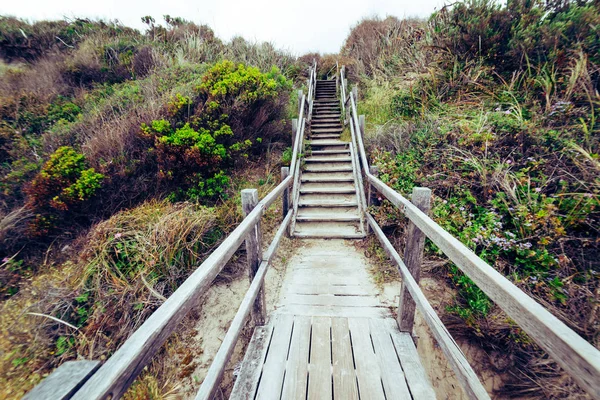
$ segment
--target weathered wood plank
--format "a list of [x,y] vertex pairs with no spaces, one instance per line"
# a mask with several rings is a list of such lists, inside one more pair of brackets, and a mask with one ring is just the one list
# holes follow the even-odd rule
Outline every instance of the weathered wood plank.
[[600,352],[561,321],[479,257],[410,202],[378,179],[369,175],[368,180],[387,198],[404,212],[407,217],[461,269],[484,292],[501,308],[566,371],[594,398],[600,399]]
[[308,400],[332,399],[332,393],[331,358],[331,318],[325,317],[312,317],[312,323],[311,342],[308,390]]
[[309,352],[311,329],[311,317],[299,316],[294,317],[294,324],[289,354],[286,366],[286,371],[282,394],[282,400],[306,400],[307,391],[308,373]]
[[333,391],[335,400],[358,400],[358,393],[357,382],[352,353],[352,348],[350,340],[350,332],[347,318],[332,318],[332,350],[333,382]]
[[290,305],[297,304],[312,305],[350,307],[377,307],[382,306],[380,300],[374,296],[346,296],[324,295],[305,295],[287,294],[284,299],[285,303]]
[[348,307],[334,306],[312,305],[286,305],[278,308],[278,312],[287,314],[309,316],[338,317],[378,318],[386,318],[392,315],[387,307]]
[[[406,243],[404,255],[405,264],[417,284],[419,283],[422,263],[425,240],[425,236],[423,232],[418,229],[414,223],[409,222],[407,229]],[[414,322],[415,304],[410,295],[403,280],[401,287],[398,311],[398,323],[400,331],[407,332],[412,334]],[[428,214],[430,208],[431,190],[426,188],[414,187],[412,194],[412,202],[418,208],[426,214]]]
[[272,325],[256,327],[251,340],[247,348],[246,353],[242,362],[239,376],[235,382],[230,398],[233,400],[254,400],[256,392],[258,387],[263,365],[271,338],[273,330]]
[[[245,240],[246,254],[248,273],[250,282],[252,282],[260,265],[262,258],[262,252],[261,243],[262,237],[260,219],[255,225],[254,229],[250,231]],[[253,305],[251,312],[252,320],[255,326],[264,325],[266,314],[266,307],[264,290],[259,286],[260,288]],[[258,203],[258,189],[243,189],[241,193],[242,210],[245,217],[252,211]]]
[[363,285],[338,285],[316,284],[293,284],[287,292],[302,295],[319,295],[323,294],[340,295],[369,296],[373,294],[372,291],[367,290]]
[[287,358],[291,337],[294,318],[292,315],[282,315],[278,314],[275,318],[273,325],[273,335],[263,368],[262,376],[257,395],[257,399],[266,400],[280,400]]
[[392,319],[387,319],[382,321],[384,326],[391,337],[398,358],[402,368],[411,393],[414,399],[435,400],[436,398],[435,392],[429,380],[426,372],[422,364],[411,335],[407,333],[403,333],[398,330],[397,322]]
[[230,326],[199,390],[196,397],[197,400],[211,400],[219,388],[219,387],[225,368],[231,357],[244,325],[245,321],[253,308],[256,300],[261,290],[268,267],[279,245],[279,243],[291,219],[291,211],[288,214],[279,228],[272,242],[264,256],[265,257],[255,275]]
[[[376,357],[380,368],[385,394],[387,399],[412,399],[401,365],[396,354],[394,346],[387,328],[384,324],[382,319],[372,319],[369,321],[370,327],[370,331]],[[415,398],[420,400],[419,396]]]
[[408,290],[428,325],[437,342],[447,358],[457,377],[464,391],[470,398],[479,399],[489,399],[489,396],[484,388],[459,347],[435,312],[397,252],[382,231],[371,215],[367,214],[367,219],[374,233],[378,238],[384,249],[398,268],[400,272]]
[[23,400],[45,400],[49,399],[58,400],[69,399],[100,366],[100,361],[84,360],[77,361],[68,361],[62,364],[28,393],[23,398]]
[[356,372],[360,397],[361,400],[384,400],[385,396],[381,382],[381,372],[375,355],[373,349],[371,339],[369,332],[369,319],[349,318],[348,323],[351,334],[352,346],[356,368]]
[[227,238],[222,243],[183,283],[129,338],[74,395],[72,399],[79,400],[102,399],[111,396],[116,399],[121,396],[154,355],[159,351],[162,345],[200,297],[205,293],[227,262],[236,251],[265,211],[292,182],[292,176],[290,176],[267,195]]

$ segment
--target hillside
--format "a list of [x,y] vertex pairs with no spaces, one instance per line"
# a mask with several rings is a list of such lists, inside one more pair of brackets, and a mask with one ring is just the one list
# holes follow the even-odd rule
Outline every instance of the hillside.
[[[359,112],[366,115],[366,149],[383,182],[408,197],[415,186],[432,188],[432,218],[594,346],[600,348],[600,121],[600,2],[510,2],[506,7],[487,0],[474,0],[446,6],[426,19],[364,19],[354,26],[338,54],[306,54],[298,58],[267,43],[251,43],[239,37],[224,43],[209,27],[166,15],[162,24],[149,16],[142,18],[148,27],[143,33],[116,23],[80,19],[31,23],[0,16],[0,385],[3,398],[19,398],[65,361],[83,358],[105,360],[161,305],[242,219],[240,189],[259,188],[261,198],[279,182],[279,168],[291,162],[291,119],[297,117],[298,99],[292,92],[305,88],[309,66],[316,60],[320,80],[345,65],[350,85],[358,86]],[[440,296],[435,308],[453,335],[476,350],[478,370],[501,378],[494,395],[499,398],[587,398],[577,384],[432,243],[426,243],[425,279],[451,296]],[[235,311],[228,303],[238,303],[247,286],[243,249],[234,256],[200,305],[126,394],[129,399],[188,397],[195,393]],[[400,250],[404,245],[406,218],[382,197],[370,211]],[[366,238],[360,248],[381,267],[372,276],[381,285],[399,278],[373,237]],[[271,236],[279,220],[279,209],[269,209],[263,229]],[[246,334],[233,359],[240,360],[250,336]],[[272,276],[266,283],[275,288],[281,284]]]

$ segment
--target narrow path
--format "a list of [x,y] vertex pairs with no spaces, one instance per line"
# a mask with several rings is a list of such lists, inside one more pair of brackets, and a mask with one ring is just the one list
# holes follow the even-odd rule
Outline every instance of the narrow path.
[[378,296],[378,291],[368,271],[368,260],[356,249],[351,241],[336,239],[304,239],[295,241],[297,246],[288,263],[279,303],[268,324],[257,328],[249,345],[231,396],[234,399],[435,399],[435,394],[427,378],[411,336],[398,330],[396,321]]

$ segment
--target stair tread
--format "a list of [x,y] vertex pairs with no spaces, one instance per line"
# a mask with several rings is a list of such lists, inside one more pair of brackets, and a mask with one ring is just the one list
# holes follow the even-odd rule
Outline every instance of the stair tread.
[[312,237],[335,238],[361,238],[365,236],[363,231],[361,231],[358,223],[344,222],[339,221],[335,222],[300,222],[302,221],[296,223],[294,231],[294,236],[301,237]]

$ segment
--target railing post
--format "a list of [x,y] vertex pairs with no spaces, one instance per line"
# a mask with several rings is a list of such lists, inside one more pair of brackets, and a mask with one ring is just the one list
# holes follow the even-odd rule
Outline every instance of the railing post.
[[296,136],[298,129],[298,119],[294,118],[293,120],[292,118],[292,149],[294,145],[295,144]]
[[[407,230],[406,245],[404,255],[404,261],[411,274],[417,283],[419,282],[425,239],[425,235],[413,222],[409,222]],[[398,310],[398,323],[400,331],[412,334],[414,322],[415,304],[403,282],[401,288],[400,298]],[[431,189],[420,187],[414,187],[411,200],[414,205],[426,214],[429,214],[430,209]]]
[[355,103],[359,102],[358,101],[358,97],[357,99],[358,93],[358,88],[355,84],[352,89],[352,93],[354,98]]
[[[245,240],[248,267],[250,282],[253,280],[262,259],[261,241],[262,237],[260,225],[260,219],[256,224],[253,230],[251,230]],[[264,288],[261,288],[253,306],[251,314],[253,322],[256,326],[260,325],[264,325],[266,314]],[[255,207],[258,203],[258,191],[255,189],[245,189],[241,191],[242,208],[244,216],[247,216]]]
[[364,138],[365,136],[365,115],[359,115],[359,125],[361,137]]
[[[370,206],[374,205],[378,205],[377,192],[377,191],[373,185],[369,184],[368,191],[368,201],[367,205]],[[369,168],[369,173],[375,177],[378,177],[379,173],[379,171],[378,166],[372,164]]]
[[302,99],[303,93],[302,89],[297,91],[298,101],[298,113],[300,113]]
[[[282,195],[282,211],[283,217],[284,219],[287,215],[289,210],[289,185],[284,191]],[[282,167],[281,170],[281,181],[283,182],[289,175],[289,167]]]

